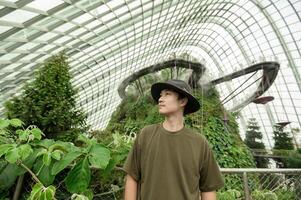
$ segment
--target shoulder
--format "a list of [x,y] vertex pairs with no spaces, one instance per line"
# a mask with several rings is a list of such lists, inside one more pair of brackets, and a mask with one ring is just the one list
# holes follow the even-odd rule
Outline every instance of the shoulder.
[[144,126],[140,131],[140,134],[143,134],[141,135],[146,134],[150,132],[154,132],[152,131],[155,130],[158,126],[158,124],[152,124]]
[[201,133],[196,130],[189,127],[184,128],[186,129],[186,135],[197,142],[198,144],[204,146],[202,145],[207,145],[208,143],[208,142],[205,136]]
[[158,123],[154,124],[151,124],[147,125],[142,128],[143,131],[148,131],[152,130],[158,126]]
[[139,139],[140,140],[144,140],[147,134],[148,135],[154,133],[154,132],[158,126],[158,124],[149,124],[151,125],[147,125],[142,128],[141,129],[138,135]]

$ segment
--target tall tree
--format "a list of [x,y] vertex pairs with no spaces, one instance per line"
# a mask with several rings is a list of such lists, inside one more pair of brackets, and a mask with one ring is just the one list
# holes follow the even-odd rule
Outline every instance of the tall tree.
[[43,132],[47,138],[51,138],[60,139],[64,141],[74,141],[77,137],[79,133],[84,132],[89,128],[86,124],[86,114],[80,109],[76,107],[76,100],[77,90],[71,85],[71,76],[69,72],[69,67],[65,53],[61,53],[51,57],[45,63],[35,74],[34,80],[25,84],[22,93],[18,96],[13,97],[13,98],[5,103],[7,118],[19,118],[27,125],[37,125]]
[[[274,126],[274,132],[273,130],[275,144],[274,145],[274,149],[279,150],[293,150],[294,148],[293,142],[291,137],[289,137],[289,133],[284,131],[284,127],[280,125],[276,124]],[[288,163],[286,158],[275,158],[276,163],[279,168],[286,168],[288,167]]]
[[[246,133],[246,137],[244,141],[249,148],[254,149],[260,149],[265,150],[265,146],[263,142],[262,141],[262,133],[260,132],[260,128],[255,118],[250,118],[248,122],[247,130]],[[256,166],[259,168],[268,168],[269,161],[268,158],[262,157],[255,157]]]

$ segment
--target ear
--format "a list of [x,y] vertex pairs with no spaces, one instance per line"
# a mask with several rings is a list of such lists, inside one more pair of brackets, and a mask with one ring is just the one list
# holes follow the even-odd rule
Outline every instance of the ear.
[[188,102],[188,98],[186,97],[180,100],[181,101],[180,105],[183,105],[184,108]]

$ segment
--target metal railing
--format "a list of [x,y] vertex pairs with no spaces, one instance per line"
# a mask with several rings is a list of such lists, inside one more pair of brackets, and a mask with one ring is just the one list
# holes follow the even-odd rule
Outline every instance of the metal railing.
[[[225,186],[217,192],[218,200],[301,200],[301,169],[270,169],[248,168],[220,168],[225,181]],[[90,188],[94,194],[94,200],[116,200],[123,199],[124,185],[124,177],[125,173],[118,168],[112,172],[108,180],[101,179],[101,178],[91,182]],[[70,199],[70,194],[63,183],[63,181],[67,173],[62,173],[58,176],[53,184],[57,186],[57,199]],[[28,194],[31,190],[34,181],[29,178],[25,178],[23,192]],[[93,170],[93,177],[96,177],[100,175],[99,170]],[[118,180],[115,180],[117,176]]]
[[230,200],[231,198],[237,200],[291,200],[297,200],[301,199],[301,169],[270,169],[248,168],[222,168],[221,171],[224,177],[225,183],[225,187],[218,192],[219,200]]

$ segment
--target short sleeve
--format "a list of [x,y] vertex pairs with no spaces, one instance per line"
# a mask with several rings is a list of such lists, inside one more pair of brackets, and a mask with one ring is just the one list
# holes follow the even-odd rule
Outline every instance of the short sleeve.
[[209,144],[205,139],[204,146],[204,152],[203,157],[201,161],[199,188],[201,192],[208,192],[217,190],[223,187],[224,185],[224,181],[217,162],[216,161],[212,150],[209,145]]
[[140,180],[141,171],[140,153],[141,151],[138,138],[139,134],[138,134],[131,149],[123,166],[123,170],[128,174],[133,177],[136,181]]

